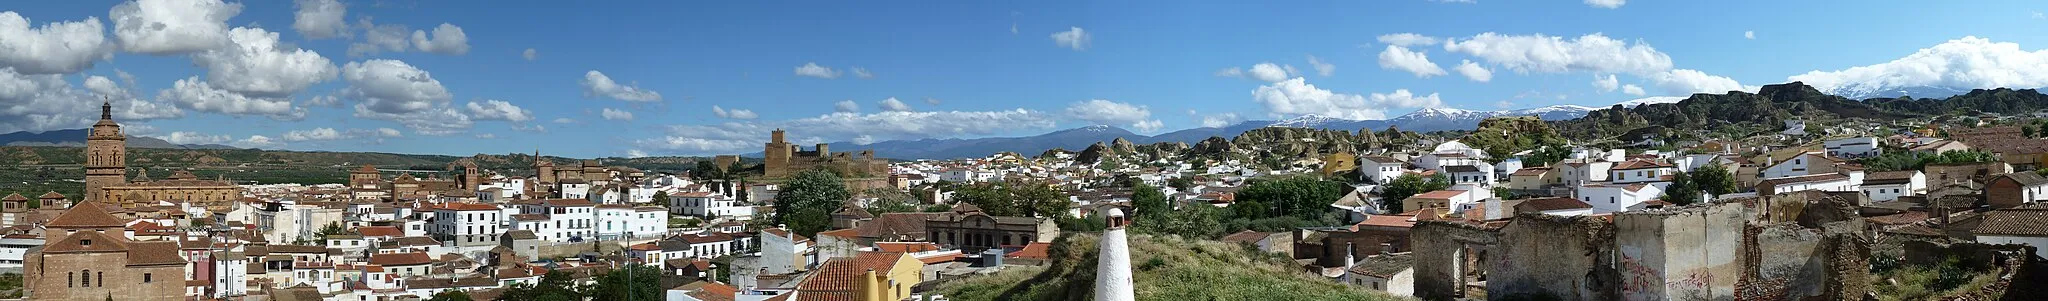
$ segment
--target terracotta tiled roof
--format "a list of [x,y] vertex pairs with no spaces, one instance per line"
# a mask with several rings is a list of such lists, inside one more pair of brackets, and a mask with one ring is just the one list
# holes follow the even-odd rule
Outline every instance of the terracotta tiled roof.
[[1351,268],[1349,271],[1357,274],[1388,279],[1405,270],[1413,268],[1413,257],[1408,253],[1396,253],[1398,254],[1380,255],[1375,255],[1366,258],[1356,266]]
[[697,244],[720,243],[729,242],[733,240],[732,236],[722,233],[701,233],[694,235],[681,235],[676,238],[690,244]]
[[462,211],[487,211],[500,210],[499,207],[487,204],[454,202],[456,203],[446,203],[437,208],[439,210]]
[[118,228],[126,225],[123,220],[108,213],[95,202],[85,202],[71,207],[50,220],[44,227],[51,228]]
[[829,259],[814,272],[812,276],[799,284],[795,293],[797,301],[847,301],[856,300],[857,288],[857,278],[866,271],[860,267],[855,258],[840,257]]
[[61,199],[65,198],[65,196],[54,191],[50,191],[38,197],[38,199]]
[[1538,212],[1560,210],[1585,209],[1592,208],[1592,206],[1582,201],[1575,199],[1558,197],[1560,198],[1546,198],[1527,200],[1514,206],[1517,212]]
[[366,237],[377,236],[390,236],[392,237],[403,236],[403,231],[396,227],[392,226],[365,226],[356,228],[358,233]]
[[895,267],[897,262],[907,254],[898,252],[860,252],[854,257],[863,269],[871,269],[880,274],[887,274]]
[[886,252],[892,252],[909,253],[929,251],[935,251],[940,249],[937,244],[926,242],[876,242],[875,247],[877,251]]
[[150,242],[132,242],[128,244],[129,249],[127,253],[127,265],[132,266],[157,265],[180,265],[187,262],[179,256],[179,247],[176,242],[166,241],[152,241]]
[[905,212],[885,213],[869,222],[862,223],[858,228],[859,237],[876,238],[892,235],[907,235],[916,240],[923,240],[928,235],[925,229],[926,221],[942,217],[949,213]]
[[1478,167],[1469,165],[1455,165],[1453,166],[1449,166],[1443,167],[1444,171],[1455,173],[1466,173],[1483,172]]
[[1673,166],[1669,164],[1648,160],[1636,159],[1638,160],[1631,160],[1618,165],[1612,168],[1614,170],[1627,170],[1653,168],[1667,168]]
[[1917,170],[1904,170],[1900,171],[1890,171],[1869,173],[1865,176],[1863,185],[1876,185],[1899,184],[1905,184],[1911,181],[1912,176],[1921,173]]
[[1516,176],[1526,177],[1529,176],[1541,176],[1549,172],[1552,169],[1545,167],[1532,167],[1520,169],[1510,175],[1511,177]]
[[2040,207],[2036,206],[1995,210],[1984,214],[1982,223],[1972,233],[1981,236],[1988,235],[2011,236],[2048,237],[2048,207]]
[[548,216],[543,214],[514,214],[510,216],[512,220],[517,221],[543,221],[548,220]]
[[390,254],[372,254],[370,261],[373,264],[386,266],[407,265],[418,265],[431,263],[433,259],[425,253],[394,253]]
[[1986,181],[1987,184],[2003,179],[2009,179],[2014,181],[2022,186],[2035,186],[2043,184],[2048,184],[2048,177],[2044,177],[2039,174],[2032,172],[2017,172],[1995,175],[1991,179]]
[[[80,231],[65,236],[55,243],[50,244],[41,252],[48,253],[94,252],[113,252],[129,250],[124,243],[124,239],[96,231]],[[92,242],[88,245],[86,241]]]
[[574,207],[593,206],[594,204],[590,200],[584,199],[552,199],[548,200],[544,200],[542,203],[547,206],[562,207]]
[[327,252],[327,248],[323,246],[299,245],[270,245],[267,249],[272,253],[321,253],[323,254]]
[[30,199],[18,193],[12,193],[0,199],[0,201],[26,201]]
[[816,233],[820,236],[831,236],[846,239],[852,239],[860,237],[857,229],[838,229],[840,230],[823,231]]
[[1245,230],[1225,236],[1219,241],[1226,242],[1256,243],[1255,242],[1266,238],[1272,233],[1267,233],[1248,230]]
[[1009,257],[1035,259],[1049,259],[1049,249],[1052,243],[1044,242],[1033,242],[1016,251],[1006,255]]
[[1357,224],[1359,226],[1374,226],[1383,227],[1412,228],[1416,222],[1410,220],[1412,216],[1386,215],[1367,215],[1366,219]]

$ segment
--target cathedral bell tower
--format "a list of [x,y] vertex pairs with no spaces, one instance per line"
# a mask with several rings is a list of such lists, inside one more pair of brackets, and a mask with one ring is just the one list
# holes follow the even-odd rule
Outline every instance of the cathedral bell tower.
[[103,187],[123,185],[126,181],[125,176],[126,172],[125,163],[126,159],[125,138],[120,129],[120,125],[111,119],[111,102],[103,102],[101,118],[92,127],[88,135],[86,145],[86,188],[84,200],[112,200],[113,196],[104,195]]

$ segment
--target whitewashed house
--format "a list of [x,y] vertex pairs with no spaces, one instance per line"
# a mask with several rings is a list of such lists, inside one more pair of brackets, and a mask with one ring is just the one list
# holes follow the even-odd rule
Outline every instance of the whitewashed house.
[[1924,173],[1918,170],[1878,172],[1867,175],[1859,187],[1872,202],[1886,202],[1895,200],[1903,196],[1916,196],[1925,193],[1927,189],[1926,177]]
[[1673,165],[1651,160],[1638,159],[1624,162],[1615,166],[1610,170],[1611,174],[1609,178],[1613,184],[1628,184],[1648,182],[1662,182],[1671,181],[1665,177],[1674,174],[1676,169]]
[[1663,190],[1659,187],[1642,183],[1624,185],[1612,184],[1595,184],[1579,186],[1577,193],[1581,201],[1592,206],[1594,214],[1624,211],[1643,203],[1655,200],[1662,194]]
[[1822,174],[1763,179],[1755,188],[1759,195],[1769,195],[1802,191],[1813,190],[1836,192],[1851,191],[1859,191],[1857,182],[1853,181],[1850,176],[1837,173]]
[[1824,142],[1825,151],[1828,156],[1842,158],[1863,158],[1874,157],[1882,154],[1882,150],[1878,144],[1878,139],[1874,137],[1856,137],[1831,140]]
[[1395,178],[1406,172],[1406,163],[1400,160],[1394,158],[1383,156],[1365,156],[1360,159],[1359,173],[1363,179],[1379,184],[1384,184],[1389,183]]

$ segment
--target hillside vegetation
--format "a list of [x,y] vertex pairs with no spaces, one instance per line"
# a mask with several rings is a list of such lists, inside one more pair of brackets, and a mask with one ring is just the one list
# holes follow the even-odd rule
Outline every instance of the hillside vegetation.
[[[1136,297],[1144,300],[1403,300],[1383,293],[1350,287],[1303,273],[1288,259],[1276,254],[1263,254],[1241,245],[1205,240],[1186,240],[1171,236],[1130,235]],[[958,280],[941,285],[936,292],[954,300],[1093,300],[1098,235],[1086,233],[1077,233],[1063,236],[1054,242],[1049,252],[1052,261],[1044,267],[1012,268],[994,274]]]

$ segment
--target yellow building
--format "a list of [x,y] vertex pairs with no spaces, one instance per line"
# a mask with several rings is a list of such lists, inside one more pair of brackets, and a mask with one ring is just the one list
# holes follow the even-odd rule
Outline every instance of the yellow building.
[[1354,155],[1348,152],[1338,152],[1323,157],[1323,166],[1320,172],[1325,176],[1327,176],[1346,171],[1356,170],[1358,167],[1358,158]]
[[1508,188],[1518,190],[1537,190],[1544,189],[1548,185],[1557,185],[1562,184],[1562,178],[1558,172],[1554,172],[1551,167],[1531,167],[1519,169],[1515,173],[1510,174]]
[[863,301],[885,301],[904,300],[911,297],[912,288],[923,281],[921,271],[925,264],[906,253],[884,252],[862,252],[851,258],[845,257],[834,258],[821,265],[812,277],[800,284],[792,297],[798,301],[852,300]]
[[171,177],[163,180],[149,180],[145,172],[132,183],[101,187],[101,195],[97,196],[99,200],[104,200],[126,209],[132,209],[141,206],[153,206],[159,201],[182,201],[207,207],[211,210],[227,210],[232,201],[242,197],[242,188],[224,180],[203,180],[186,171],[175,171]]

